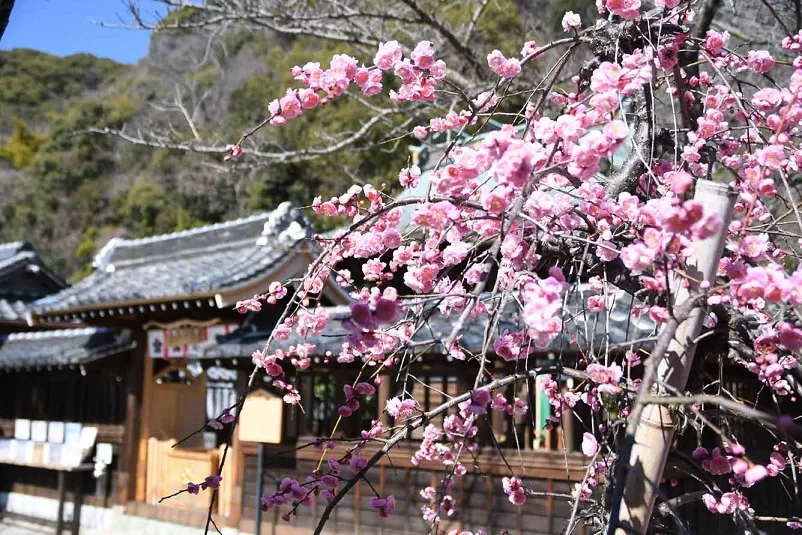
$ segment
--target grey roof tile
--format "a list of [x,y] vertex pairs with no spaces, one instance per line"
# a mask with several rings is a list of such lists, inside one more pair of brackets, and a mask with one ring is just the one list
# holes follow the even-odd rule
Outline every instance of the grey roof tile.
[[66,287],[66,282],[46,267],[31,246],[25,242],[0,243],[0,321],[17,321],[24,320],[29,305],[34,301],[48,294]]
[[83,364],[130,349],[135,346],[129,331],[103,328],[72,329],[18,333],[0,335],[0,369],[22,369],[43,366],[59,366]]
[[13,256],[26,249],[30,250],[30,245],[25,242],[21,241],[15,241],[17,242],[0,243],[0,264],[8,258]]
[[24,320],[28,305],[31,301],[25,301],[14,299],[7,299],[1,296],[0,297],[0,320],[11,321],[15,321]]
[[[617,294],[610,313],[586,311],[583,305],[592,293],[587,285],[581,285],[569,293],[564,313],[564,331],[548,347],[537,351],[541,353],[578,350],[596,352],[603,351],[607,344],[616,345],[635,343],[640,347],[650,347],[650,338],[655,329],[655,324],[646,314],[637,319],[632,318],[633,297],[623,291]],[[217,344],[205,348],[201,354],[190,354],[189,358],[225,358],[248,357],[254,350],[261,349],[269,336],[268,332],[249,332],[244,328],[224,337],[220,337]],[[330,321],[322,335],[306,337],[306,342],[316,345],[315,354],[322,355],[329,351],[335,354],[339,353],[349,331],[343,327],[342,321],[351,315],[348,307],[329,307]],[[448,337],[457,316],[445,316],[438,311],[431,316],[428,328],[419,331],[418,340],[442,339]],[[464,327],[460,342],[463,347],[474,353],[481,352],[486,321],[486,317],[469,320]],[[496,333],[501,334],[505,330],[515,331],[523,328],[523,324],[509,308],[500,321]],[[294,330],[287,340],[275,344],[273,348],[285,348],[303,341]]]
[[244,283],[280,262],[288,251],[310,236],[310,228],[301,211],[285,202],[275,210],[240,219],[180,232],[140,239],[129,240],[114,238],[97,255],[93,273],[69,289],[37,301],[33,307],[35,313],[59,312],[77,308],[89,308],[122,303],[191,298],[212,293]]

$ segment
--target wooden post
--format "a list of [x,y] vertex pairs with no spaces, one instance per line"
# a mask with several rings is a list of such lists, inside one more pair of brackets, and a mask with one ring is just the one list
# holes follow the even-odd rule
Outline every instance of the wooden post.
[[553,491],[553,481],[550,477],[548,480],[547,487],[546,509],[548,517],[548,535],[553,535],[554,519],[554,509],[553,504],[554,500]]
[[496,504],[495,495],[495,490],[494,486],[497,482],[495,477],[489,476],[485,478],[485,492],[487,497],[485,510],[487,522],[488,533],[493,533],[495,530],[495,524],[493,510]]
[[[646,534],[669,451],[673,442],[676,422],[669,408],[664,405],[654,404],[645,406],[635,429],[627,431],[634,434],[634,441],[628,460],[625,485],[619,481],[621,496],[618,509],[618,525],[611,522],[608,531],[612,535],[626,535],[632,533]],[[704,281],[712,287],[715,282],[718,265],[724,246],[737,195],[728,185],[701,179],[696,185],[695,199],[701,201],[707,213],[712,213],[719,217],[722,223],[718,233],[708,238],[693,243],[693,251],[687,263],[689,289],[681,284],[673,284],[674,308],[680,307],[701,290],[700,282]],[[665,353],[651,358],[658,358],[655,385],[668,385],[676,390],[682,391],[685,387],[694,359],[696,346],[695,341],[703,327],[704,311],[701,304],[695,304],[691,313],[678,327]],[[653,395],[665,395],[665,388],[657,386],[651,389]],[[653,385],[645,385],[641,388],[647,388]]]
[[[239,433],[235,432],[232,441],[230,455],[233,462],[231,472],[233,479],[230,495],[229,518],[228,526],[238,526],[242,518],[243,506],[242,500],[245,465],[245,458],[242,449],[242,443],[239,439]],[[247,389],[247,374],[238,371],[235,383],[235,389],[238,398],[246,393]]]
[[135,499],[140,502],[145,500],[146,488],[147,460],[147,446],[150,433],[150,423],[152,408],[153,374],[153,359],[147,355],[147,338],[144,330],[140,330],[138,334],[143,341],[137,344],[136,351],[140,354],[143,361],[141,413],[138,442],[138,448],[136,452],[136,472]]
[[[490,420],[492,429],[490,431],[493,435],[497,444],[502,445],[507,439],[506,430],[507,414],[501,411],[493,410],[490,413]],[[495,369],[492,375],[493,380],[498,379],[503,377],[502,363],[498,361],[494,361],[494,367]],[[505,390],[501,390],[499,393],[506,394]]]
[[360,535],[361,515],[361,501],[362,495],[361,491],[362,487],[361,480],[357,482],[355,489],[354,504],[354,535]]
[[134,335],[137,347],[130,352],[126,369],[126,415],[124,425],[124,441],[120,449],[118,481],[118,503],[124,505],[134,498],[136,494],[137,455],[138,449],[139,427],[142,409],[143,365],[142,360],[145,354],[147,341],[144,333],[135,331]]
[[[385,467],[382,463],[379,468],[379,491],[381,496],[384,497],[385,495],[385,481],[386,475],[385,471],[386,471]],[[379,527],[379,535],[384,535],[384,523],[382,522]]]
[[[561,415],[561,425],[563,432],[563,439],[565,446],[565,450],[570,453],[571,452],[576,451],[576,447],[574,439],[574,422],[575,416],[572,409],[565,405]],[[562,392],[567,392],[569,388],[564,388]]]
[[377,401],[378,405],[377,409],[379,413],[382,413],[380,420],[385,429],[390,427],[392,423],[388,414],[383,412],[387,402],[390,398],[391,390],[391,375],[379,376],[382,378],[382,382],[378,386],[378,397]]
[[63,530],[64,518],[64,504],[66,496],[66,491],[65,482],[66,474],[64,470],[59,470],[57,483],[58,493],[58,503],[56,525],[56,535],[61,535]]
[[261,501],[263,492],[264,474],[264,455],[265,443],[258,443],[257,458],[257,467],[256,471],[257,475],[256,488],[255,521],[254,535],[261,535],[262,512]]
[[[71,529],[71,535],[79,535],[81,510],[83,499],[83,485],[85,472],[80,470],[74,473],[73,476],[75,485],[73,493],[73,515]],[[58,535],[62,535],[60,531]]]

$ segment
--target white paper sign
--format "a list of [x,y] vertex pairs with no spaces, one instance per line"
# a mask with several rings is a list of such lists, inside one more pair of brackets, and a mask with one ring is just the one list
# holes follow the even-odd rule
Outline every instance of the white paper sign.
[[15,427],[14,438],[18,440],[29,440],[30,438],[31,424],[30,420],[24,419],[16,419],[15,422]]
[[9,457],[11,460],[20,461],[22,460],[22,445],[24,442],[19,440],[13,439],[10,444],[10,453]]
[[54,444],[63,444],[65,437],[65,422],[50,422],[48,426],[48,442]]
[[47,442],[47,436],[48,426],[46,421],[32,421],[31,424],[31,428],[30,439],[35,442]]
[[76,466],[82,463],[84,453],[80,445],[75,444],[63,445],[61,460],[61,464],[68,466]]
[[34,463],[34,455],[36,443],[32,441],[26,441],[24,444],[24,455],[23,460],[27,463]]
[[50,465],[59,465],[63,464],[62,458],[62,454],[64,446],[62,444],[44,443],[43,458],[43,463]]
[[110,465],[112,461],[113,451],[112,444],[104,443],[99,443],[96,447],[96,454],[95,458],[96,462],[101,462],[106,465]]
[[79,443],[81,448],[86,452],[92,448],[95,444],[98,432],[98,427],[83,427],[81,430]]
[[65,426],[65,435],[64,444],[74,444],[79,442],[81,434],[81,427],[82,427],[80,423],[67,423]]

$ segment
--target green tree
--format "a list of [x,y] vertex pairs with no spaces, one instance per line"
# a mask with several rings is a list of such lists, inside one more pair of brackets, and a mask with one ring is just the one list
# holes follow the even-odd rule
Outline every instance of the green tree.
[[73,283],[90,274],[93,268],[92,263],[97,247],[97,241],[100,236],[100,229],[95,225],[91,225],[84,230],[79,243],[75,250],[74,255],[75,259],[81,265],[73,273],[70,278]]
[[34,132],[29,125],[19,118],[13,117],[13,130],[11,135],[3,146],[0,146],[0,158],[10,160],[13,166],[17,169],[28,167],[30,165],[46,138]]
[[164,188],[145,179],[134,182],[124,196],[119,215],[131,229],[133,234],[138,237],[150,235],[154,233],[158,219],[166,205]]

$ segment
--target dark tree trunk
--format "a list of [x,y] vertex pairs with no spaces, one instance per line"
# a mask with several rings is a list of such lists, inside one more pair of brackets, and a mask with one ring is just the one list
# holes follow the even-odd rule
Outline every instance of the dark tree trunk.
[[0,0],[0,40],[4,33],[7,26],[14,3],[14,0]]

